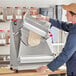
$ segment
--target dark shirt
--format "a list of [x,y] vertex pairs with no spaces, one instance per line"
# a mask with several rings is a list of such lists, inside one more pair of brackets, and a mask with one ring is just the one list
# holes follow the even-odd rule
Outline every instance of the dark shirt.
[[76,51],[76,24],[69,23],[63,22],[58,20],[50,19],[51,25],[56,27],[56,28],[60,29],[69,33],[67,38],[66,43],[62,51],[59,55],[60,56],[58,56],[51,62],[47,65],[49,69],[52,69],[50,70],[54,71],[60,67],[62,65],[68,61]]

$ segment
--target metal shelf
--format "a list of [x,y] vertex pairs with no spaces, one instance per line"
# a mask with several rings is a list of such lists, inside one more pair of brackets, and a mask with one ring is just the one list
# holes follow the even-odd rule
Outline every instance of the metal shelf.
[[5,45],[7,46],[0,46],[0,56],[9,56],[10,54],[10,45]]

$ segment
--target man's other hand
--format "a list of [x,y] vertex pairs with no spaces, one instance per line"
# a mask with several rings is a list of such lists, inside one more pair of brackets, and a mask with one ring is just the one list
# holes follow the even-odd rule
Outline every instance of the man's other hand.
[[48,72],[49,69],[51,73],[52,71],[45,65],[43,66],[42,66],[36,69],[37,72],[40,73],[44,73]]

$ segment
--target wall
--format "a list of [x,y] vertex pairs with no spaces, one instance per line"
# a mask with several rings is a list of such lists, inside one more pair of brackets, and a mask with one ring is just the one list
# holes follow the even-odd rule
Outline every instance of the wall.
[[0,0],[0,6],[4,7],[11,6],[13,7],[18,6],[22,6],[20,7],[26,6],[30,6],[43,7],[50,7],[50,5],[59,5],[63,4],[76,3],[76,0]]

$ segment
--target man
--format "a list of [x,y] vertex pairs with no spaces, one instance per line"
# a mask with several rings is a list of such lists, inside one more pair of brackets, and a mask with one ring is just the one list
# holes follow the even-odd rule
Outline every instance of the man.
[[72,22],[73,23],[68,23],[57,20],[51,19],[49,19],[49,22],[51,22],[51,25],[56,27],[60,29],[68,32],[69,33],[67,38],[66,43],[62,51],[59,55],[60,56],[58,56],[51,62],[46,66],[42,66],[37,69],[38,72],[43,72],[47,70],[45,69],[50,69],[50,71],[54,71],[58,69],[59,67],[65,63],[66,63],[67,70],[67,74],[68,76],[72,76],[72,75],[76,76],[76,3],[73,3],[69,5],[63,5],[63,8],[67,11],[66,15],[68,22]]

